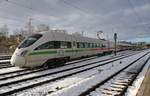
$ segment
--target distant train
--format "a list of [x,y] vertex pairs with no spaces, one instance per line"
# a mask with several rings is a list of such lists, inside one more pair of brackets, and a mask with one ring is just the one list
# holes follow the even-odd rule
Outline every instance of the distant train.
[[114,46],[113,42],[109,42],[105,40],[101,40],[87,37],[84,37],[80,35],[70,35],[64,32],[58,32],[51,30],[49,31],[41,32],[37,34],[32,34],[34,35],[29,36],[24,40],[22,42],[15,51],[11,58],[11,64],[16,66],[23,67],[27,67],[32,68],[42,66],[42,67],[46,67],[53,66],[56,62],[60,62],[60,61],[64,63],[70,59],[75,58],[89,56],[100,54],[111,53],[114,49],[113,45]]

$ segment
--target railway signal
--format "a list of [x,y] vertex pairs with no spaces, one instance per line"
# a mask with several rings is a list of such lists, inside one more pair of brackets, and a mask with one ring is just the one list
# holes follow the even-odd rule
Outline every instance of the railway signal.
[[114,37],[115,45],[115,53],[114,51],[115,57],[117,52],[116,49],[117,37],[117,33],[114,33]]

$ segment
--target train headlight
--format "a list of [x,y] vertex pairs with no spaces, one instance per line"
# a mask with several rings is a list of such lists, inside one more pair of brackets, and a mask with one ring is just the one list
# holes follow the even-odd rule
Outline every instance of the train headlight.
[[24,57],[27,53],[28,51],[29,50],[24,50],[26,51],[21,52],[20,56]]

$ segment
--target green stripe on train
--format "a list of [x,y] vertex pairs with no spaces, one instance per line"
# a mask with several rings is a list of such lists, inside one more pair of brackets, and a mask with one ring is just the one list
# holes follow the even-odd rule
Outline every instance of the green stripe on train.
[[[29,53],[29,55],[36,55],[49,54],[56,54],[57,52],[57,50],[49,50],[45,51],[41,51],[33,52]],[[75,52],[88,51],[88,49],[79,49],[71,50],[73,49],[67,50],[69,49],[65,50],[65,52]]]
[[44,51],[32,52],[28,54],[30,55],[36,55],[49,54],[56,54],[58,52],[55,50],[53,51]]

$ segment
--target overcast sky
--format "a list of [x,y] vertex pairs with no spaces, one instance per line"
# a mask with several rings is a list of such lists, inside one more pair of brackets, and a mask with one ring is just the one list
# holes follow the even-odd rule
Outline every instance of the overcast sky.
[[97,31],[101,30],[111,38],[113,37],[114,32],[118,33],[118,38],[121,40],[127,40],[138,41],[142,40],[146,41],[150,41],[149,36],[150,38],[150,0],[7,0],[0,0],[0,26],[2,26],[2,24],[7,24],[11,31],[17,28],[23,27],[27,23],[29,18],[33,18],[32,23],[34,25],[42,24],[46,24],[50,26],[52,28],[60,28],[65,29],[69,32],[67,33],[79,32],[84,31],[84,35],[90,37],[95,37]]

